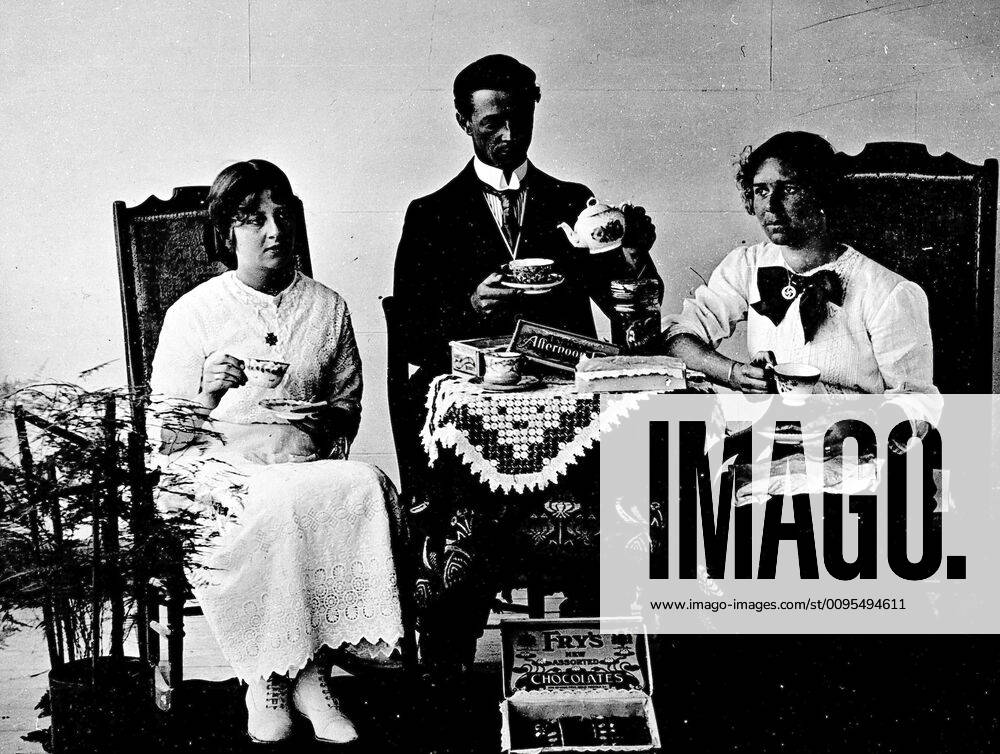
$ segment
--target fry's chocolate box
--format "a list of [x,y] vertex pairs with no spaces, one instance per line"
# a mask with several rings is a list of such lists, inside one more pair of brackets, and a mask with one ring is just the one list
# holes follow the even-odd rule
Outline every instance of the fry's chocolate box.
[[490,351],[506,350],[510,340],[510,336],[497,338],[482,338],[454,341],[450,342],[452,358],[452,373],[470,375],[474,377],[482,377],[485,370],[485,366],[483,354]]
[[659,749],[660,741],[651,698],[652,684],[645,631],[639,619],[604,620],[605,634],[598,619],[508,620],[501,622],[504,699],[501,703],[501,750],[514,754],[545,752],[651,752]]

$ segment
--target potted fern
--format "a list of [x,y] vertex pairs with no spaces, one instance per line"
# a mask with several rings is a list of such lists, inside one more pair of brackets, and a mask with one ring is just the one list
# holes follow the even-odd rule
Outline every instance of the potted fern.
[[[145,631],[147,616],[146,586],[150,578],[178,565],[166,560],[192,557],[197,549],[197,514],[188,509],[161,516],[153,505],[153,486],[170,482],[149,468],[141,398],[119,389],[89,391],[74,385],[52,384],[18,389],[3,402],[8,423],[12,418],[17,438],[17,452],[0,454],[0,610],[5,631],[21,627],[12,617],[34,610],[48,647],[52,751],[137,750],[149,726],[153,704]],[[135,628],[137,656],[125,655],[126,637]]]

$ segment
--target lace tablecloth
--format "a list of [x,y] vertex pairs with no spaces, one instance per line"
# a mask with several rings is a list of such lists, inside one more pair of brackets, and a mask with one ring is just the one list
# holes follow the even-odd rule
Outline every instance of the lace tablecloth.
[[443,375],[434,379],[428,392],[426,421],[421,434],[423,446],[433,464],[438,459],[440,448],[451,448],[479,479],[493,490],[518,493],[543,489],[550,485],[598,441],[600,432],[613,426],[650,393],[606,394],[602,411],[600,394],[577,392],[574,384],[556,384],[525,392],[491,392],[461,377]]

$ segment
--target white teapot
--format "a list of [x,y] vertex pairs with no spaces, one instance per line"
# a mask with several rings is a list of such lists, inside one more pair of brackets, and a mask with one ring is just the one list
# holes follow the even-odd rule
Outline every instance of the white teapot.
[[575,223],[575,228],[571,228],[567,223],[563,222],[558,227],[562,229],[573,247],[589,249],[590,254],[597,254],[620,248],[625,232],[625,216],[621,209],[601,203],[596,198],[591,197]]

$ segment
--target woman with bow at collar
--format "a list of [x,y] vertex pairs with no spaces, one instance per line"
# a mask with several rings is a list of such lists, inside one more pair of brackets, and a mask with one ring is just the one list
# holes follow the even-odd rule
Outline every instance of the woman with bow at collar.
[[[804,132],[783,132],[742,154],[736,176],[747,212],[756,216],[768,241],[734,249],[684,304],[681,313],[667,318],[664,336],[668,352],[712,379],[743,392],[768,392],[767,363],[803,362],[819,369],[826,392],[895,393],[937,393],[933,385],[932,345],[927,298],[921,288],[835,238],[832,230],[841,178],[832,146],[820,136]],[[715,350],[741,320],[747,320],[747,350],[754,355],[749,364],[729,359]]]

